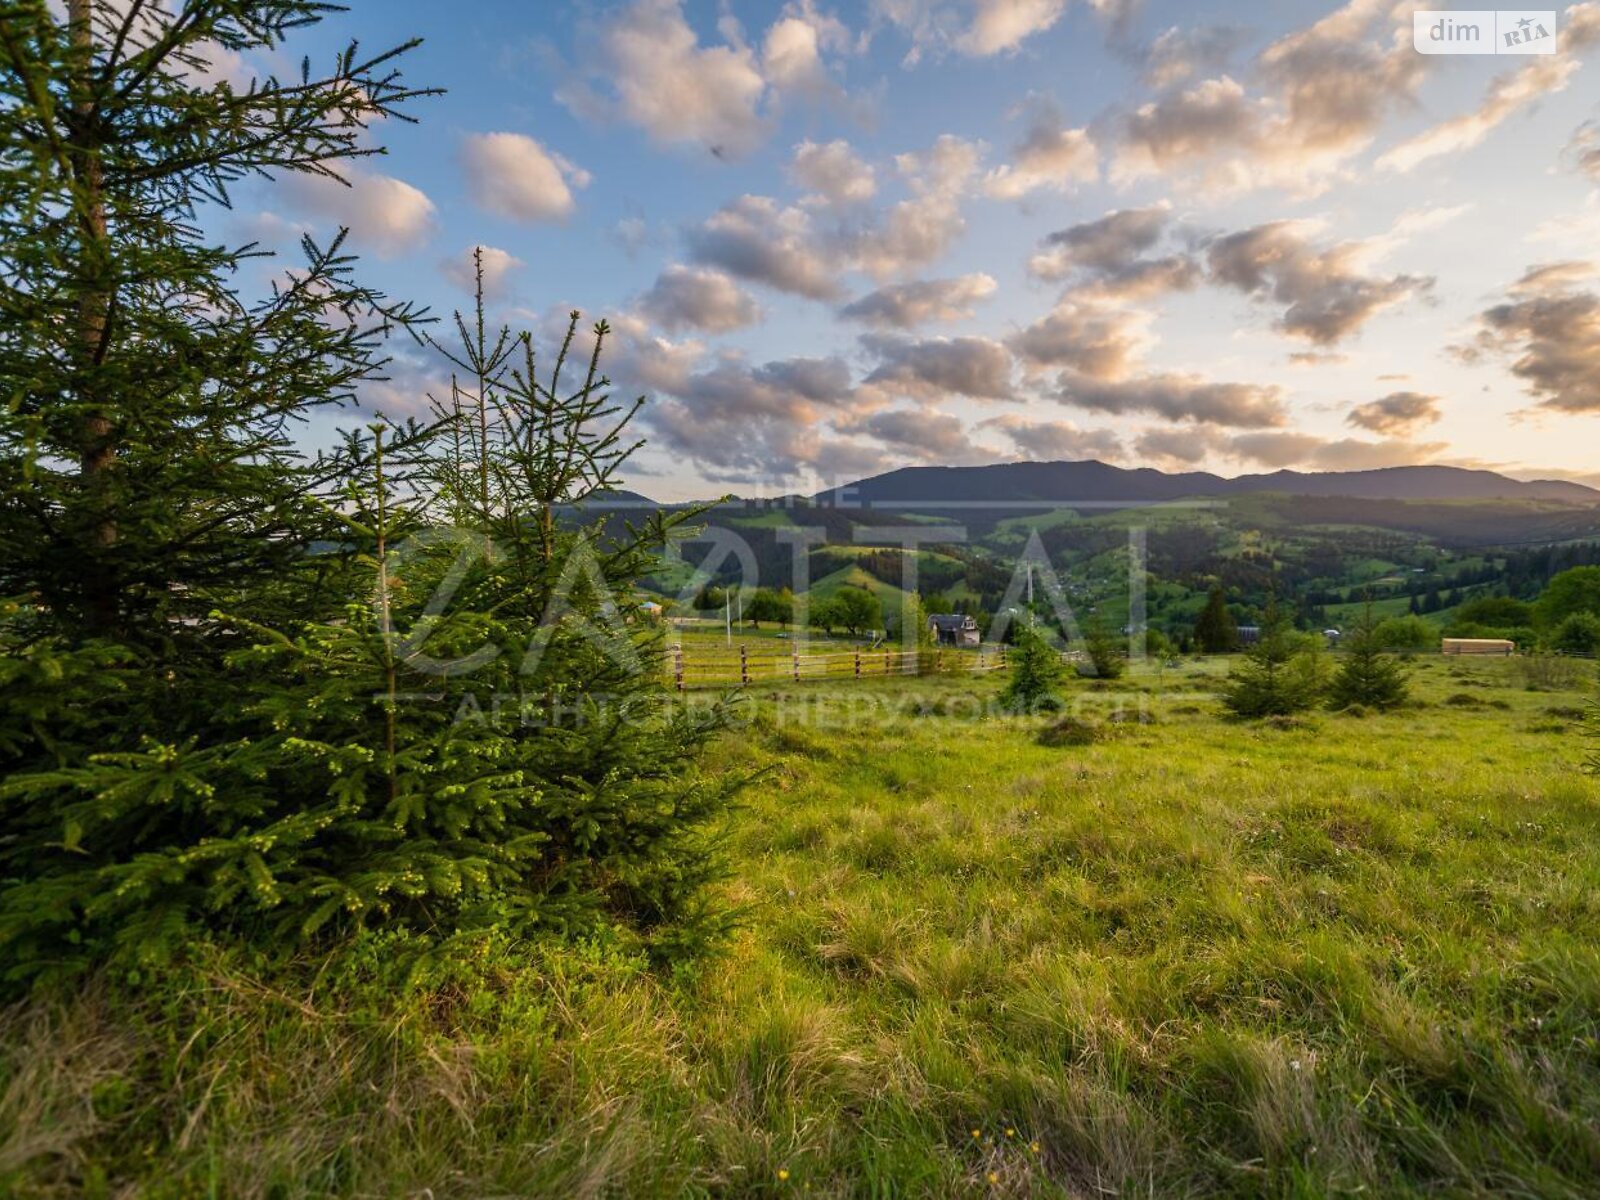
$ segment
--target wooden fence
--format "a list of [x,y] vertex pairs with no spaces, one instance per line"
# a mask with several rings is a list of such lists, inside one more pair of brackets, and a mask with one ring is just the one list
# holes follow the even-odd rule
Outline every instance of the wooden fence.
[[854,680],[935,673],[978,673],[1006,668],[1008,655],[1004,646],[972,652],[952,651],[935,648],[908,651],[894,646],[860,647],[842,651],[802,652],[798,645],[790,647],[788,653],[758,652],[743,644],[725,649],[667,647],[667,667],[677,690],[785,682],[795,683],[818,680]]

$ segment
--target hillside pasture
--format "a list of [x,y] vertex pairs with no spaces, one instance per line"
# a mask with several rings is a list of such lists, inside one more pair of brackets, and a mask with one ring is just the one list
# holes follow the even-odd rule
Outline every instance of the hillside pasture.
[[1581,774],[1578,726],[1590,681],[1534,692],[1513,662],[1418,661],[1416,704],[1392,715],[1323,714],[1259,725],[1224,720],[1215,697],[1225,661],[1146,671],[1118,685],[1074,684],[1070,729],[989,709],[999,679],[948,677],[753,689],[745,728],[719,745],[716,767],[761,772],[726,835],[737,927],[722,953],[669,973],[603,944],[483,946],[406,985],[379,941],[333,970],[264,985],[252,964],[204,952],[172,979],[105,979],[85,994],[11,1010],[0,1043],[0,1191],[19,1196],[622,1195],[1044,1196],[1591,1195],[1600,1164],[1600,785]]

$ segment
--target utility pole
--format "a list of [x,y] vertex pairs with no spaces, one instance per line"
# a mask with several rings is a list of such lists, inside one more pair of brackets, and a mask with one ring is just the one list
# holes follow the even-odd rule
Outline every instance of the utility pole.
[[732,600],[730,592],[725,591],[725,625],[726,643],[731,649],[732,643],[731,637],[732,631]]

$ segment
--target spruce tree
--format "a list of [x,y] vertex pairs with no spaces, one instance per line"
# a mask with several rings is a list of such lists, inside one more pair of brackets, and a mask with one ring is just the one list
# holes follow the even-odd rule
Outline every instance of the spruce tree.
[[1194,631],[1194,640],[1201,653],[1227,653],[1236,650],[1239,644],[1237,624],[1228,608],[1222,587],[1219,583],[1211,588],[1206,605],[1197,619]]
[[302,263],[259,300],[241,296],[235,282],[257,251],[214,243],[202,228],[241,180],[290,174],[337,177],[340,168],[376,150],[364,143],[366,127],[383,118],[405,119],[419,92],[404,85],[393,64],[412,45],[365,57],[353,45],[334,55],[330,71],[236,85],[207,75],[221,55],[277,52],[289,31],[317,21],[329,6],[309,0],[197,0],[182,6],[71,0],[60,22],[44,0],[8,4],[0,35],[5,70],[0,118],[0,228],[8,266],[0,285],[0,365],[11,403],[0,416],[0,589],[27,602],[31,635],[114,642],[181,673],[192,657],[215,663],[219,645],[206,615],[218,601],[269,607],[305,575],[327,575],[331,562],[308,562],[302,548],[337,529],[311,495],[338,474],[342,463],[308,461],[292,437],[309,412],[350,400],[361,382],[382,373],[386,331],[410,325],[417,314],[356,280],[340,234],[323,246],[305,238]]
[[1347,642],[1343,659],[1331,683],[1329,705],[1340,710],[1357,705],[1382,711],[1398,707],[1405,702],[1409,695],[1408,675],[1404,664],[1395,656],[1387,652],[1376,634],[1378,622],[1369,599],[1364,609],[1363,615]]
[[1059,653],[1039,628],[1030,623],[1017,627],[1010,653],[1011,678],[1001,697],[1001,706],[1008,711],[1025,714],[1058,711],[1064,704],[1058,690],[1064,673]]
[[[338,545],[341,527],[330,506],[351,464],[340,450],[309,458],[292,439],[307,413],[352,399],[359,384],[382,373],[386,333],[411,326],[419,314],[358,282],[341,233],[323,246],[305,238],[302,264],[259,300],[241,296],[235,281],[256,250],[215,244],[202,230],[240,180],[294,173],[327,176],[369,152],[364,131],[379,118],[407,119],[406,106],[422,93],[404,86],[393,65],[410,45],[369,57],[349,46],[326,73],[232,85],[208,73],[218,56],[278,51],[289,31],[316,22],[328,6],[308,0],[198,0],[173,13],[168,5],[69,0],[63,21],[44,0],[21,0],[1,17],[0,224],[8,270],[0,274],[0,363],[9,402],[0,412],[0,593],[10,598],[0,628],[0,769],[8,835],[0,847],[0,952],[13,973],[32,970],[23,930],[45,958],[84,953],[81,928],[105,901],[60,882],[29,886],[87,865],[128,867],[154,845],[191,844],[230,821],[181,758],[214,742],[239,696],[220,668],[239,638],[211,615],[222,605],[246,619],[278,621],[349,591],[358,570],[352,554],[308,554],[316,543]],[[146,792],[109,776],[136,763],[163,764]],[[106,876],[104,886],[125,896],[138,890]]]
[[359,284],[342,239],[301,245],[306,262],[259,302],[234,290],[251,249],[215,246],[202,234],[204,211],[248,175],[325,174],[369,152],[361,130],[417,96],[392,70],[397,51],[364,58],[350,46],[327,73],[236,87],[203,71],[216,52],[277,51],[286,32],[315,23],[330,6],[308,0],[191,0],[181,8],[72,0],[62,24],[43,0],[26,0],[0,18],[3,219],[9,270],[0,280],[0,354],[12,401],[0,415],[0,572],[7,601],[0,615],[0,978],[17,984],[106,962],[161,958],[206,935],[247,939],[276,954],[376,924],[407,929],[429,943],[493,926],[520,935],[611,927],[661,953],[698,945],[720,924],[702,889],[718,867],[706,826],[725,806],[727,786],[696,771],[696,750],[728,719],[724,709],[678,710],[662,683],[658,629],[636,620],[634,588],[686,512],[619,533],[576,524],[580,505],[616,484],[637,402],[617,405],[599,368],[606,326],[581,334],[577,316],[539,373],[527,335],[486,334],[481,302],[450,351],[462,375],[433,422],[354,430],[334,449],[308,457],[292,438],[308,412],[342,403],[383,369],[385,336],[417,326],[418,313]]
[[1232,671],[1224,691],[1224,703],[1235,715],[1253,718],[1290,715],[1310,709],[1320,697],[1324,685],[1316,663],[1308,660],[1301,643],[1274,598],[1269,598],[1262,620],[1260,640],[1248,649],[1244,658]]

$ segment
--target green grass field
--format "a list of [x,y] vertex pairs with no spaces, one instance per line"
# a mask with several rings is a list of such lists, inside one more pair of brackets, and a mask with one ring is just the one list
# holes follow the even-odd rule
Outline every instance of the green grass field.
[[12,1009],[0,1034],[0,1193],[18,1196],[1056,1196],[1594,1196],[1600,1159],[1600,787],[1582,774],[1578,724],[1589,685],[1530,692],[1512,661],[1420,663],[1415,707],[1389,716],[1320,715],[1279,725],[1233,724],[1218,715],[1215,662],[1141,676],[1116,692],[1075,684],[1073,705],[1094,736],[1090,745],[1041,745],[1041,720],[971,715],[999,679],[918,679],[757,689],[746,728],[719,745],[716,766],[765,769],[728,832],[730,898],[742,917],[724,953],[666,975],[603,946],[488,947],[409,990],[394,986],[379,942],[325,975],[267,976],[236,958],[206,957],[155,987],[105,979],[86,993]]

